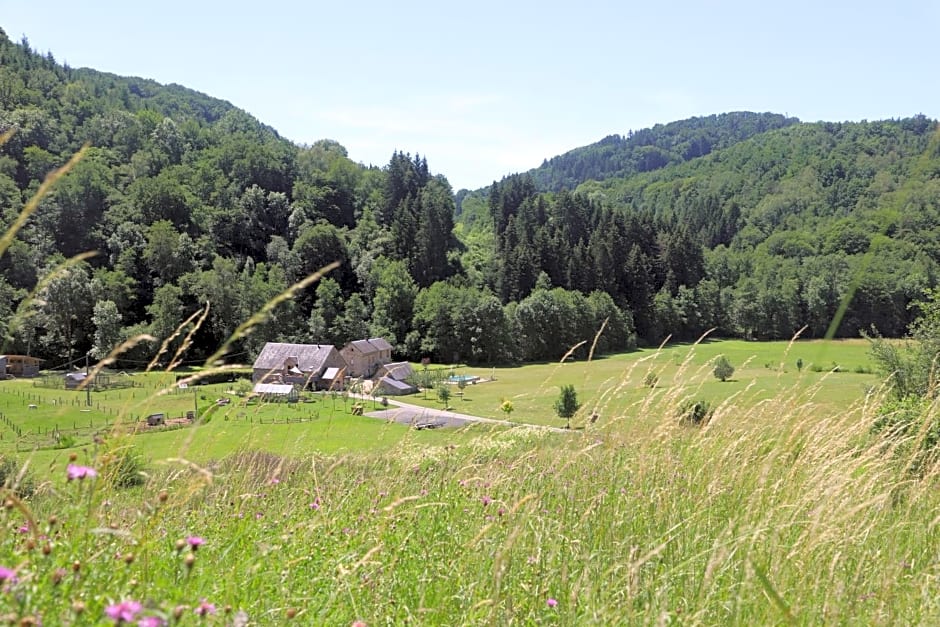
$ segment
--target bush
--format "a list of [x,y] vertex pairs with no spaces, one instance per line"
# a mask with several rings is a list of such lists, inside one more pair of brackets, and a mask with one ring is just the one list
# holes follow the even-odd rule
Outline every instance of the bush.
[[145,481],[143,458],[134,446],[127,444],[115,446],[100,456],[100,473],[116,487],[123,488],[142,485]]
[[4,457],[0,457],[0,486],[10,490],[19,497],[27,497],[32,495],[35,491],[35,481],[30,473],[26,472],[14,459]]
[[733,374],[735,370],[734,366],[730,362],[724,355],[719,355],[715,363],[713,373],[716,378],[723,382],[727,381]]
[[707,423],[713,413],[710,403],[704,400],[688,399],[679,406],[679,417],[680,421],[695,425],[701,425]]
[[652,371],[647,373],[644,379],[644,386],[651,388],[655,388],[658,383],[659,379],[658,375]]
[[871,433],[878,434],[894,445],[897,454],[910,460],[909,471],[918,474],[925,468],[937,461],[940,441],[940,417],[932,409],[932,405],[929,400],[912,396],[901,398],[892,398],[883,403],[871,428]]

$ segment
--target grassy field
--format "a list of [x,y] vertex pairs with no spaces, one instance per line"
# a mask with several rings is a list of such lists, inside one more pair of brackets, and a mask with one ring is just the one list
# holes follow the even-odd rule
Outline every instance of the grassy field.
[[[91,392],[43,388],[27,380],[0,382],[0,454],[28,455],[36,469],[58,469],[75,450],[90,455],[96,435],[111,433],[117,424],[123,432],[137,432],[132,441],[148,463],[181,456],[198,464],[221,458],[237,450],[259,450],[290,457],[316,452],[322,454],[389,450],[405,438],[413,445],[461,443],[477,434],[454,430],[411,432],[404,426],[350,414],[352,400],[340,394],[307,394],[304,403],[244,403],[234,382],[194,386],[185,390],[174,388],[174,373],[126,374],[135,387]],[[715,341],[693,345],[677,345],[658,350],[649,349],[586,361],[490,369],[456,368],[454,372],[478,375],[487,381],[466,387],[461,398],[455,385],[450,404],[455,411],[486,417],[508,418],[499,408],[504,399],[513,401],[512,421],[562,426],[552,407],[560,385],[573,383],[584,406],[571,425],[582,429],[595,414],[597,426],[608,428],[641,418],[651,405],[678,405],[686,398],[705,399],[717,408],[724,405],[750,409],[776,397],[813,407],[820,415],[836,413],[860,399],[877,384],[865,341],[770,343]],[[162,413],[170,420],[192,411],[201,417],[198,427],[170,430],[141,428],[147,414]],[[711,364],[716,356],[725,354],[737,369],[730,381],[718,382],[711,373]],[[402,398],[407,402],[441,408],[434,390]],[[649,372],[659,378],[654,388],[644,383]],[[216,407],[217,399],[233,399],[228,406]],[[379,408],[374,400],[365,402],[366,410]]]
[[[383,451],[406,439],[419,446],[463,439],[465,434],[410,430],[405,426],[351,414],[354,399],[331,393],[306,394],[304,402],[294,404],[253,402],[246,404],[230,383],[194,386],[186,389],[174,389],[175,376],[149,373],[133,375],[136,387],[90,392],[38,387],[28,380],[0,382],[0,455],[13,455],[28,460],[44,477],[64,467],[69,456],[77,452],[83,459],[94,456],[96,439],[118,432],[133,435],[130,441],[148,465],[179,457],[201,464],[244,450],[259,450],[290,457],[311,453],[332,454],[354,451]],[[160,412],[169,420],[184,417],[190,410],[200,417],[195,426],[145,428],[146,416]],[[381,408],[375,401],[366,401],[365,410]],[[217,399],[232,399],[229,405],[216,406]]]
[[[242,429],[237,438],[263,438],[281,427],[307,429],[329,421],[253,426],[215,416],[202,428],[136,436],[162,458],[139,488],[119,488],[106,453],[121,448],[127,437],[107,434],[98,448],[72,452],[99,476],[65,482],[64,460],[53,464],[60,480],[21,499],[8,491],[0,519],[8,532],[0,542],[3,617],[14,624],[115,624],[108,617],[124,611],[125,625],[153,617],[152,624],[350,625],[354,624],[491,625],[677,624],[700,625],[842,624],[937,624],[940,620],[937,555],[940,550],[940,494],[936,465],[911,466],[911,447],[870,433],[878,399],[861,395],[832,412],[802,398],[804,380],[825,388],[848,373],[822,379],[760,367],[790,380],[775,394],[757,401],[745,394],[728,395],[710,422],[696,428],[676,419],[677,395],[647,391],[642,411],[601,421],[567,433],[515,429],[432,432],[429,437],[407,430],[395,442],[382,439],[398,428],[374,420],[360,450],[320,453],[312,431],[284,431],[283,443],[297,438],[308,453],[287,456],[249,450],[249,441],[218,461],[196,464],[189,461],[225,430]],[[679,389],[681,367],[664,359],[664,390]],[[692,376],[709,358],[697,352],[686,370]],[[936,419],[936,405],[924,419]]]
[[[456,367],[454,373],[476,375],[488,381],[466,386],[461,399],[457,386],[452,385],[451,407],[456,411],[485,417],[507,418],[499,408],[505,398],[512,401],[514,409],[509,418],[516,421],[560,426],[561,422],[554,414],[553,405],[561,385],[573,384],[584,407],[572,424],[582,424],[593,414],[600,415],[599,420],[628,419],[662,396],[670,402],[687,397],[701,398],[717,405],[733,399],[736,404],[748,407],[782,395],[793,396],[801,402],[811,402],[822,412],[838,411],[863,397],[868,389],[881,381],[873,372],[867,340],[779,342],[754,342],[723,340],[691,345],[673,345],[660,350],[648,349],[586,361],[527,365],[511,368],[481,369]],[[720,383],[712,374],[712,362],[719,355],[725,355],[736,369],[731,380]],[[443,407],[434,390],[401,398],[406,402],[432,407]],[[648,373],[654,373],[659,380],[654,388],[644,384]],[[802,360],[802,370],[797,368],[797,360]]]

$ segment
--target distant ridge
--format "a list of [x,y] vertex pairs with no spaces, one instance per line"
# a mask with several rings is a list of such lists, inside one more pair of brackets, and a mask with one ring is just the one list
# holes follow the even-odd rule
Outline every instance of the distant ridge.
[[610,178],[623,178],[691,160],[728,147],[762,133],[786,127],[801,122],[796,118],[774,113],[758,113],[741,111],[691,118],[629,132],[626,136],[610,135],[593,144],[575,149],[546,160],[537,168],[528,171],[540,191],[572,190],[587,180],[604,180]]

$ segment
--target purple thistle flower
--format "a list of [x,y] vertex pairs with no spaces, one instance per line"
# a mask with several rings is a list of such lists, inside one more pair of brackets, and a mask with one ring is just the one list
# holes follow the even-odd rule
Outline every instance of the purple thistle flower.
[[117,624],[128,623],[133,621],[142,608],[139,602],[131,600],[125,600],[120,603],[109,606],[105,609],[105,614]]
[[209,603],[204,599],[202,599],[199,605],[194,610],[197,615],[201,616],[214,615],[216,612],[216,607],[213,603]]
[[15,570],[0,566],[0,582],[16,583],[17,579]]
[[196,550],[205,543],[205,540],[198,536],[189,536],[186,541],[194,552]]
[[69,464],[67,467],[67,481],[76,480],[82,480],[86,478],[93,478],[97,476],[97,471],[91,467]]
[[549,607],[553,608],[557,606],[558,602],[555,598],[548,598],[546,602]]
[[483,496],[481,500],[482,504],[485,506],[489,505],[491,502],[491,498],[488,496]]
[[147,616],[142,618],[137,622],[138,627],[164,627],[168,624],[166,622],[163,618],[156,616]]

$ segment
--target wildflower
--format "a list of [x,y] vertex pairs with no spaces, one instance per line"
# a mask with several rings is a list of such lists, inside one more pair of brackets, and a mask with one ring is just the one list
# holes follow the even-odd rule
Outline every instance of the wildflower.
[[52,581],[54,585],[59,585],[64,578],[67,574],[66,569],[62,568],[58,568],[53,572],[52,577]]
[[274,477],[270,479],[269,483],[272,485],[276,485],[280,483],[280,479],[278,477]]
[[197,615],[201,616],[214,615],[216,612],[216,607],[213,603],[209,603],[204,599],[202,599],[199,604],[194,610]]
[[488,496],[483,496],[481,500],[482,504],[485,506],[489,505],[491,502],[491,498]]
[[12,583],[16,583],[17,579],[16,573],[14,570],[4,567],[0,566],[0,582]]
[[194,552],[197,550],[199,546],[201,546],[205,543],[204,539],[198,536],[189,536],[186,541]]
[[68,464],[67,469],[67,481],[76,480],[82,480],[86,478],[93,478],[97,476],[97,471],[90,467],[83,466],[72,464]]
[[128,623],[133,621],[142,608],[139,602],[131,600],[126,600],[114,605],[108,606],[105,610],[106,615],[117,624]]
[[558,602],[555,598],[548,598],[546,602],[548,606],[553,608],[557,606]]
[[314,510],[319,510],[320,508],[320,500],[318,496],[314,501],[310,503],[310,508]]
[[137,622],[138,627],[165,627],[167,623],[163,618],[156,616],[147,616],[142,618]]

